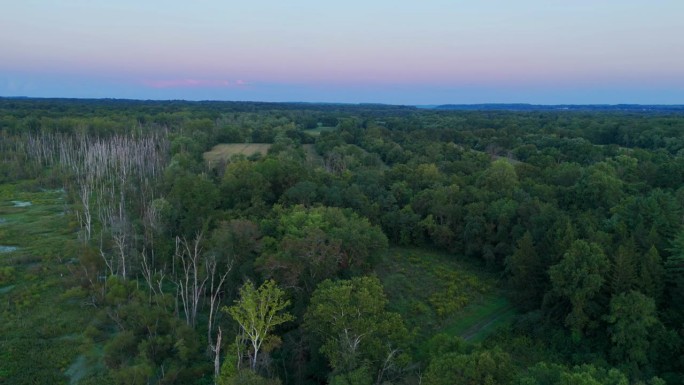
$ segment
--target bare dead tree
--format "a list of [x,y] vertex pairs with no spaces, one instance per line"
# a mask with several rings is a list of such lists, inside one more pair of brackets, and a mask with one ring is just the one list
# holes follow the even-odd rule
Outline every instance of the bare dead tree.
[[376,381],[376,385],[380,385],[387,372],[394,369],[395,363],[395,358],[401,351],[397,348],[388,347],[389,348],[381,369],[379,370],[378,375]]
[[[166,277],[166,275],[162,269],[156,270],[153,267],[148,261],[146,249],[141,252],[141,272],[149,290],[149,303],[152,304],[152,299],[157,298],[163,300],[165,296],[163,289],[163,282]],[[157,301],[158,305],[161,301]]]
[[196,318],[199,308],[199,304],[204,294],[206,282],[209,278],[207,274],[202,274],[201,261],[202,247],[201,249],[202,233],[200,232],[195,237],[192,242],[188,242],[185,238],[176,237],[176,250],[174,254],[174,265],[178,264],[177,275],[174,282],[177,288],[177,294],[181,302],[185,316],[187,324],[194,328],[196,325]]
[[210,345],[214,358],[214,374],[216,378],[220,373],[220,355],[222,335],[222,331],[220,327],[220,325],[218,328],[216,344],[214,345]]
[[105,249],[103,245],[104,243],[104,236],[101,230],[100,239],[99,253],[103,260],[108,271],[110,276],[116,275],[118,273],[118,269],[115,269],[115,263],[112,257],[106,253],[105,254]]
[[[129,276],[130,268],[129,254],[132,254],[130,239],[130,225],[125,208],[125,202],[117,192],[115,186],[102,184],[99,192],[97,196],[98,218],[102,229],[100,233],[100,254],[103,258],[112,275],[119,275],[125,279]],[[105,238],[111,240],[112,248],[108,247],[108,243],[105,242]]]
[[208,345],[210,351],[213,356],[215,367],[215,374],[218,375],[220,366],[221,332],[221,327],[218,328],[216,344],[214,344],[212,336],[214,332],[215,316],[220,306],[222,287],[226,279],[232,268],[232,262],[228,264],[226,270],[217,277],[217,261],[215,256],[211,256],[206,263],[206,268],[207,274],[210,278],[209,297],[209,313],[207,329]]
[[[132,130],[127,134],[120,134],[103,137],[88,136],[85,126],[76,126],[73,134],[55,133],[24,133],[20,142],[27,157],[41,167],[53,167],[65,177],[65,189],[76,200],[75,214],[80,224],[82,241],[96,247],[105,265],[103,275],[117,275],[124,279],[130,278],[140,272],[147,283],[152,296],[163,298],[163,284],[167,276],[155,265],[153,232],[159,218],[153,204],[155,187],[168,161],[169,145],[167,130],[156,130],[143,134],[141,130]],[[141,239],[134,234],[131,219],[141,217],[147,230]],[[190,308],[188,313],[196,315],[198,298],[184,295]],[[190,293],[201,288],[183,283],[183,287]]]
[[90,241],[92,234],[92,224],[91,201],[92,190],[94,186],[94,181],[88,181],[79,183],[78,190],[82,212],[77,210],[77,216],[81,225],[81,227],[84,233],[83,237],[84,243],[88,243]]
[[115,222],[109,222],[117,226],[113,226],[112,237],[118,255],[120,271],[121,271],[121,275],[125,280],[127,277],[128,268],[129,260],[128,262],[129,244],[129,234],[128,223],[124,209],[124,201],[120,199],[118,214],[114,219]]
[[220,305],[222,291],[222,287],[225,282],[227,277],[232,269],[232,262],[228,264],[226,270],[219,276],[216,275],[217,263],[215,256],[208,258],[206,265],[207,274],[210,278],[209,297],[209,308],[208,331],[208,340],[211,345],[212,340],[211,335],[213,331],[215,321],[214,317],[217,312]]

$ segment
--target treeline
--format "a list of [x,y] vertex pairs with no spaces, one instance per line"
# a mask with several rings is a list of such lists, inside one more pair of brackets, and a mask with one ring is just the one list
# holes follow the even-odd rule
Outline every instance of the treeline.
[[[82,245],[69,296],[84,299],[96,315],[85,334],[91,346],[101,346],[103,370],[94,370],[82,383],[294,383],[369,384],[398,383],[581,384],[680,383],[683,370],[684,304],[684,117],[679,113],[443,111],[424,111],[407,107],[289,104],[31,100],[4,99],[0,101],[1,181],[34,178],[41,184],[67,188]],[[411,315],[393,312],[375,270],[390,245],[440,249],[456,258],[474,260],[496,275],[521,312],[514,325],[477,345],[412,324]],[[237,155],[210,167],[202,155],[217,143],[271,143],[269,153],[248,157]]]

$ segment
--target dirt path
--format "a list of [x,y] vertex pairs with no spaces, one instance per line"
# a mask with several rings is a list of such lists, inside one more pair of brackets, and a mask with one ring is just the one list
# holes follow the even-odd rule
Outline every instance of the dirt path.
[[463,331],[460,335],[464,340],[469,341],[471,340],[481,332],[489,327],[499,319],[504,316],[514,307],[511,305],[507,305],[509,306],[504,307],[484,318],[480,320],[467,329]]

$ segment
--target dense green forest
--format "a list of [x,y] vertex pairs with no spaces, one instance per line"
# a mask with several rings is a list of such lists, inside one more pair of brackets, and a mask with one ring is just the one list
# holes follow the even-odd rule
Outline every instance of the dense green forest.
[[500,384],[523,385],[570,384],[682,384],[684,380],[684,111],[452,111],[393,106],[101,100],[0,99],[0,383],[15,384]]

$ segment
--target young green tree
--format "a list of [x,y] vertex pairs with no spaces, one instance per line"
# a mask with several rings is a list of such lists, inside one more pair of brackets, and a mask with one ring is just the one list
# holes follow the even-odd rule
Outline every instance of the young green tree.
[[664,288],[665,272],[661,256],[655,246],[651,246],[651,247],[644,257],[640,260],[639,269],[639,288],[641,292],[657,300],[661,297]]
[[648,352],[654,338],[654,330],[660,323],[656,313],[656,306],[654,300],[637,291],[631,291],[613,296],[610,303],[610,312],[605,318],[610,325],[608,331],[613,345],[612,354],[616,361],[634,365],[642,365],[648,363]]
[[321,338],[323,342],[321,351],[329,361],[334,370],[333,377],[338,381],[343,377],[356,377],[367,369],[378,379],[378,383],[389,377],[390,372],[396,372],[409,359],[404,350],[409,334],[400,315],[384,310],[387,303],[380,280],[376,277],[367,276],[338,281],[327,280],[321,283],[313,294],[310,305],[305,316],[305,328]]
[[565,319],[566,324],[576,336],[580,336],[590,320],[586,313],[586,309],[590,301],[598,292],[604,284],[606,274],[609,268],[609,261],[599,246],[594,243],[589,243],[583,240],[578,240],[573,242],[571,247],[560,262],[549,269],[552,288],[551,294],[568,300],[572,304],[572,309]]
[[477,185],[484,190],[493,193],[498,197],[511,196],[513,192],[519,183],[518,177],[516,173],[515,168],[507,159],[498,159],[491,163],[488,169],[484,171],[477,181]]
[[[670,303],[675,304],[680,304],[684,303],[684,229],[681,229],[672,242],[672,246],[670,250],[671,254],[664,263],[665,275]],[[680,323],[684,322],[684,310],[679,306],[673,306],[670,310],[672,314],[671,316],[676,323]]]
[[627,292],[633,289],[638,285],[637,276],[636,255],[634,242],[630,239],[623,244],[619,246],[617,252],[614,257],[612,265],[611,283],[612,293],[617,294]]
[[255,371],[259,352],[265,342],[272,338],[271,333],[276,326],[294,319],[292,315],[283,311],[291,302],[285,299],[285,292],[277,286],[273,280],[267,280],[257,289],[251,281],[246,282],[240,290],[240,297],[233,306],[222,308],[240,325],[241,335],[237,338],[243,338],[251,346],[250,365],[251,369]]
[[524,307],[530,309],[538,307],[541,297],[543,294],[544,276],[545,272],[541,261],[536,251],[532,237],[529,231],[518,241],[515,252],[506,259],[506,269],[510,274],[510,282],[516,290],[515,297]]
[[351,211],[328,207],[305,208],[301,205],[286,209],[275,208],[278,216],[277,229],[278,242],[273,242],[256,262],[256,266],[262,270],[268,278],[273,278],[285,287],[294,287],[309,294],[313,291],[317,284],[327,278],[332,278],[343,272],[366,271],[376,263],[379,257],[387,248],[387,239],[379,227],[373,225],[366,219]]
[[490,350],[485,350],[469,353],[471,354],[453,353],[447,353],[433,358],[430,363],[425,374],[425,383],[429,385],[445,385],[454,384],[475,385],[484,384],[489,385],[508,384],[514,373],[514,371],[510,356],[497,347]]

